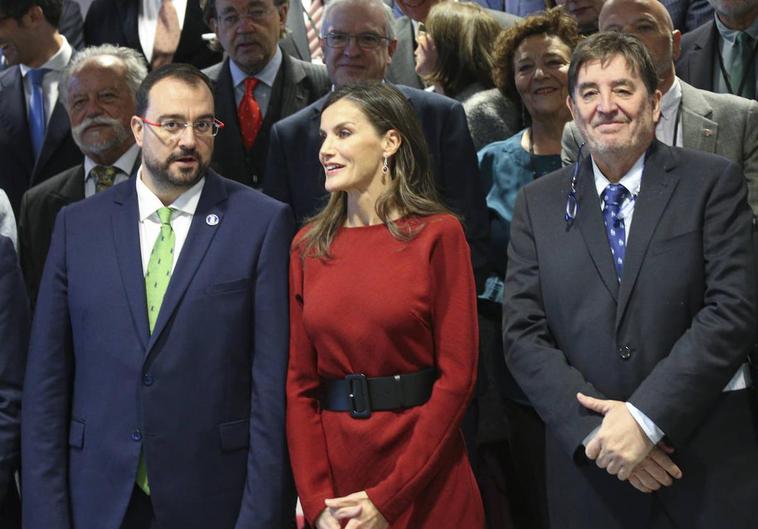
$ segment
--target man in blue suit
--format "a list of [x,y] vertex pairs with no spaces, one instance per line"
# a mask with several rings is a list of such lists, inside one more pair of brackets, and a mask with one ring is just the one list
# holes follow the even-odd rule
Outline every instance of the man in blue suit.
[[[452,99],[399,84],[398,89],[405,94],[420,120],[432,159],[432,171],[443,199],[448,206],[464,217],[468,241],[471,247],[474,269],[481,277],[488,262],[487,253],[489,230],[489,220],[479,175],[476,154],[461,104]],[[391,13],[382,0],[332,0],[327,6],[322,29],[321,44],[329,77],[335,86],[358,82],[378,82],[383,81],[397,44]],[[326,202],[323,173],[318,158],[321,141],[319,134],[321,110],[326,100],[326,96],[274,125],[271,130],[263,190],[267,194],[291,205],[298,223],[317,212]]]
[[192,65],[170,64],[151,72],[140,87],[131,128],[143,153],[139,176],[62,210],[58,215],[37,302],[25,384],[22,433],[24,525],[29,529],[143,529],[147,528],[218,529],[282,529],[288,514],[283,506],[289,484],[284,427],[284,391],[288,344],[287,263],[293,224],[288,207],[208,170],[216,134],[221,123],[215,120],[212,83]]
[[0,401],[1,405],[0,410],[0,529],[15,529],[20,527],[20,507],[15,480],[15,475],[19,461],[19,446],[21,386],[23,380],[26,350],[28,344],[29,324],[29,308],[18,262],[13,243],[10,238],[0,235]]

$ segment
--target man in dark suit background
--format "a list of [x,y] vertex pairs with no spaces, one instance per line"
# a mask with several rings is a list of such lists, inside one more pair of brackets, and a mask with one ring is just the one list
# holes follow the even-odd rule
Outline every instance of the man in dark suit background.
[[750,213],[743,176],[736,165],[721,157],[666,146],[655,140],[655,124],[661,112],[656,69],[639,40],[616,32],[594,34],[576,48],[569,71],[569,105],[591,156],[527,186],[518,197],[512,225],[504,308],[504,344],[509,368],[547,425],[548,497],[552,523],[567,529],[707,529],[718,527],[749,529],[756,519],[758,490],[758,416],[746,362],[756,330],[756,307]]
[[660,0],[670,14],[675,29],[685,33],[695,29],[710,19],[713,15],[713,7],[709,4],[707,0]]
[[60,86],[60,96],[69,116],[74,140],[84,154],[83,162],[26,191],[22,199],[19,221],[19,250],[22,267],[30,299],[34,305],[57,213],[64,206],[93,195],[123,181],[136,174],[139,164],[139,150],[130,129],[131,118],[135,113],[136,93],[148,70],[143,57],[133,49],[106,44],[100,46],[87,48],[76,55],[65,71]]
[[676,64],[677,70],[681,78],[695,87],[719,93],[729,93],[755,100],[758,92],[758,1],[744,1],[708,0],[715,10],[713,19],[682,37],[682,52]]
[[[90,6],[85,19],[84,28],[85,45],[89,46],[107,43],[133,48],[143,54],[150,65],[154,68],[154,53],[162,0],[94,0]],[[221,54],[210,49],[201,36],[210,31],[203,19],[199,0],[171,0],[174,10],[171,28],[178,33],[171,42],[173,49],[173,57],[160,59],[160,63],[173,62],[182,62],[192,64],[199,68],[205,68],[214,64],[221,60]]]
[[[432,157],[432,170],[445,203],[464,217],[475,270],[482,273],[489,261],[487,257],[488,217],[478,173],[476,155],[461,104],[449,98],[400,85],[396,85],[406,96],[419,117]],[[332,0],[327,6],[322,33],[321,43],[329,76],[335,86],[353,82],[380,82],[384,77],[396,46],[390,9],[380,0]],[[318,161],[320,114],[326,98],[322,98],[300,111],[274,125],[272,129],[264,186],[264,192],[291,205],[298,224],[315,213],[325,202],[326,193],[321,165]]]
[[213,157],[213,168],[227,177],[259,189],[264,181],[270,129],[274,123],[305,107],[325,94],[331,88],[325,67],[295,59],[282,52],[278,44],[285,27],[288,5],[286,0],[206,0],[202,2],[205,16],[227,56],[225,61],[203,71],[214,81],[216,88],[215,99],[216,115],[224,124]]
[[0,186],[6,193],[17,216],[22,195],[30,187],[78,163],[82,157],[71,136],[69,121],[64,108],[58,101],[58,84],[63,71],[72,56],[72,47],[57,29],[62,5],[61,0],[0,0],[0,46],[3,46],[5,59],[12,66],[0,73],[0,171]]
[[140,86],[132,129],[143,156],[139,176],[60,210],[38,296],[24,387],[22,431],[24,525],[28,529],[140,529],[160,527],[190,529],[282,529],[293,515],[282,506],[289,484],[284,422],[288,338],[287,267],[293,224],[288,207],[208,169],[217,128],[214,116],[212,83],[200,71],[187,64],[171,64],[153,71]]
[[21,387],[23,381],[29,330],[29,309],[17,257],[12,240],[0,234],[0,401],[2,405],[0,412],[0,529],[20,529],[20,505],[15,480],[20,458],[20,419]]

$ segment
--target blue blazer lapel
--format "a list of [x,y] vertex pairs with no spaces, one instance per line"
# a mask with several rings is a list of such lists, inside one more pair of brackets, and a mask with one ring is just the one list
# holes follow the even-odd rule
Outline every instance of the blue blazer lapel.
[[[34,164],[34,157],[28,125],[22,78],[19,67],[14,66],[12,71],[7,72],[3,77],[4,84],[0,87],[2,96],[0,100],[0,125],[8,131],[9,136],[15,138],[16,151],[26,170],[25,174],[31,174]],[[24,188],[29,184],[25,181]]]
[[[158,339],[176,310],[205,255],[218,229],[218,225],[222,223],[225,210],[223,204],[227,197],[223,182],[215,172],[209,170],[207,175],[196,211],[193,217],[186,241],[183,246],[166,291],[153,332],[148,343],[147,355],[150,356],[154,345]],[[206,217],[211,214],[215,214],[219,220],[219,224],[211,225],[206,222]],[[143,303],[143,313],[146,311]]]
[[620,287],[616,323],[617,328],[620,323],[637,279],[652,237],[663,213],[679,180],[679,176],[673,170],[676,166],[676,152],[655,140],[649,149],[646,157],[641,186],[636,202],[625,255],[622,281]]
[[58,101],[55,106],[52,114],[47,126],[47,130],[45,134],[44,142],[33,169],[30,186],[39,183],[38,178],[40,171],[43,169],[62,142],[70,132],[70,124],[68,116],[62,104]]
[[[582,158],[577,185],[577,196],[579,207],[575,221],[576,226],[580,231],[598,274],[615,301],[617,299],[618,291],[618,283],[603,220],[601,207],[595,184],[590,156]],[[568,184],[565,192],[568,193]]]
[[130,179],[128,183],[121,184],[115,191],[114,203],[118,204],[112,217],[113,237],[117,255],[123,287],[131,314],[135,330],[144,351],[147,347],[149,332],[146,304],[145,285],[141,257],[139,229],[139,211],[135,185],[134,181]]

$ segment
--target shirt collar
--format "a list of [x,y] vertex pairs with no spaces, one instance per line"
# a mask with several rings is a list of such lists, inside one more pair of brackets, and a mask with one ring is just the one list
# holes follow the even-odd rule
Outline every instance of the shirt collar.
[[[636,196],[639,192],[641,184],[642,174],[644,168],[645,152],[637,160],[627,173],[620,179],[618,183],[624,186],[629,192],[631,196]],[[601,195],[607,186],[611,183],[600,170],[593,159],[591,159],[596,188],[598,195]]]
[[[281,49],[277,45],[275,52],[271,59],[263,69],[253,76],[261,82],[270,87],[273,87],[275,79],[283,60]],[[229,62],[233,85],[236,87],[245,81],[246,78],[250,77],[239,68],[234,61],[230,59]]]
[[[714,13],[715,23],[721,37],[734,45],[737,36],[740,31],[729,28],[722,22],[716,13]],[[758,39],[758,18],[756,18],[752,25],[745,29],[744,31],[748,33],[754,40]]]
[[[139,210],[139,219],[141,223],[153,215],[157,218],[156,211],[164,206],[160,199],[152,192],[142,180],[142,169],[141,167],[135,179]],[[191,216],[195,213],[204,184],[205,176],[189,189],[180,195],[169,207],[184,214]]]
[[676,114],[680,104],[682,95],[681,89],[681,85],[677,77],[675,77],[672,85],[668,91],[662,96],[661,105],[662,119],[675,119]]
[[[135,143],[112,164],[111,165],[115,167],[127,175],[131,175],[134,165],[139,154],[139,146]],[[90,178],[92,169],[100,164],[85,156],[84,164],[85,180],[86,181]]]
[[[46,62],[39,68],[60,72],[64,70],[70,61],[73,53],[72,49],[65,36],[61,35],[62,43],[57,52]],[[21,63],[20,67],[22,75],[25,76],[32,68]]]

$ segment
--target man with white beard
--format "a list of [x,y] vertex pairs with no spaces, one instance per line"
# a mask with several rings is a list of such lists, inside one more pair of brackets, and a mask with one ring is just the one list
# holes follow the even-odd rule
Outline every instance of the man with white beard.
[[140,54],[130,48],[102,45],[84,49],[73,58],[63,75],[59,88],[60,96],[69,116],[73,139],[84,154],[83,163],[65,171],[28,190],[23,196],[19,221],[19,253],[29,295],[33,306],[47,254],[56,215],[63,206],[91,196],[135,175],[139,166],[139,151],[130,128],[130,121],[135,112],[135,93],[148,71],[146,65]]

